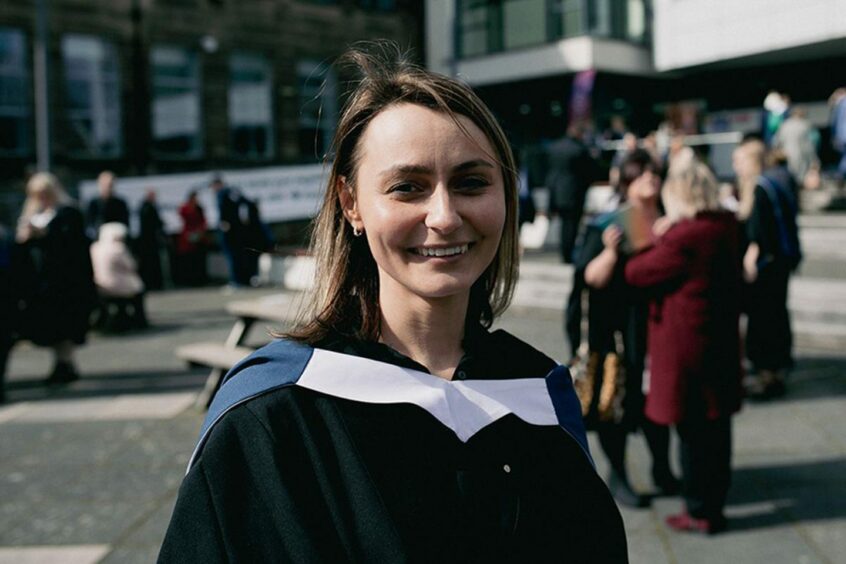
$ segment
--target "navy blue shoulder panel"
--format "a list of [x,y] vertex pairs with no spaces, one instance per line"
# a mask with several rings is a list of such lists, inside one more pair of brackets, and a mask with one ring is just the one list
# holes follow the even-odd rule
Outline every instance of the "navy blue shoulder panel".
[[224,377],[220,388],[210,406],[201,430],[199,440],[189,463],[189,469],[208,437],[214,425],[231,409],[251,399],[276,389],[295,384],[300,378],[314,351],[312,347],[288,340],[276,340],[256,351],[236,364]]
[[563,429],[575,439],[585,453],[591,463],[594,464],[590,452],[579,400],[576,394],[569,371],[565,366],[560,365],[546,376],[546,382],[559,424]]

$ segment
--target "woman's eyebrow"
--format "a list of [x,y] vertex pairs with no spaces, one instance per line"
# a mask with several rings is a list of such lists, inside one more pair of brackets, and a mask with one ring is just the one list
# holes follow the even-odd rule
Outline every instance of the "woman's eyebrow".
[[[424,165],[410,164],[400,164],[391,167],[383,171],[379,176],[386,177],[392,177],[401,174],[432,174],[433,168]],[[457,165],[452,168],[452,172],[461,172],[479,167],[491,168],[495,168],[493,164],[486,160],[480,159],[476,159],[464,162]]]
[[381,172],[379,176],[386,177],[392,177],[401,174],[426,174],[431,173],[432,169],[426,166],[421,165],[403,164],[390,167]]
[[479,167],[495,168],[493,164],[486,160],[478,159],[475,160],[467,161],[458,165],[453,168],[453,172],[460,172]]

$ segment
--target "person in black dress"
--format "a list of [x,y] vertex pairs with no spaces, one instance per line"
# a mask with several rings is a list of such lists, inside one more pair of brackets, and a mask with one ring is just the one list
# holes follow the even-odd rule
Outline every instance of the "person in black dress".
[[18,309],[19,323],[17,330],[21,338],[30,340],[38,345],[53,348],[55,355],[54,368],[48,379],[50,383],[66,383],[79,378],[74,361],[75,347],[84,343],[89,326],[89,316],[96,303],[97,298],[89,250],[89,239],[85,236],[83,217],[54,176],[48,173],[36,173],[27,183],[27,197],[17,226],[15,255],[13,265],[20,292]]
[[[681,485],[672,472],[669,461],[669,428],[655,424],[643,417],[644,397],[642,389],[646,353],[648,301],[646,295],[626,284],[623,274],[628,256],[622,249],[624,234],[622,227],[610,219],[618,212],[610,212],[598,217],[588,225],[576,263],[574,294],[570,300],[570,307],[577,310],[568,314],[575,317],[567,324],[573,352],[577,349],[581,340],[580,318],[582,313],[578,307],[583,289],[588,288],[588,330],[587,341],[589,350],[604,355],[610,352],[622,355],[625,382],[622,405],[613,417],[594,422],[603,451],[611,466],[608,484],[617,501],[629,507],[643,507],[649,504],[648,498],[635,492],[629,481],[625,461],[627,435],[639,428],[644,432],[652,458],[652,478],[660,492],[666,495],[678,493]],[[659,199],[661,180],[659,166],[645,150],[635,149],[621,161],[618,186],[619,208],[629,206],[642,223],[652,225],[660,216]]]
[[619,512],[590,462],[578,405],[567,370],[516,337],[488,327],[509,302],[517,274],[517,191],[513,158],[502,131],[474,93],[459,82],[412,66],[384,47],[385,54],[349,53],[348,58],[364,73],[336,129],[335,153],[322,206],[314,226],[313,251],[318,264],[311,304],[296,328],[237,365],[227,376],[213,402],[180,492],[158,561],[162,562],[282,561],[297,562],[627,562],[626,538]]

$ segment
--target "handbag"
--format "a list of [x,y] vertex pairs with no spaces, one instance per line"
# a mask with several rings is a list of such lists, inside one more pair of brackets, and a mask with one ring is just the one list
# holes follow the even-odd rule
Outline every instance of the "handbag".
[[569,366],[576,393],[581,405],[582,416],[588,423],[605,422],[619,423],[624,416],[623,401],[625,394],[626,370],[622,359],[623,341],[620,331],[614,331],[614,350],[603,353],[590,349],[587,335],[589,322],[588,295],[589,290],[584,289],[581,296],[582,310],[580,345]]

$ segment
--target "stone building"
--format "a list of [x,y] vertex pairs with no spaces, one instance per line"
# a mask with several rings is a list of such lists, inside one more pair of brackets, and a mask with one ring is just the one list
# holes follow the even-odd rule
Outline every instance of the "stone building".
[[8,221],[16,212],[24,179],[36,164],[36,67],[39,5],[45,7],[50,167],[73,192],[76,182],[108,167],[122,176],[313,162],[325,152],[339,107],[342,79],[329,64],[354,41],[387,37],[419,54],[422,49],[422,4],[413,0],[16,0],[0,3],[0,216]]

